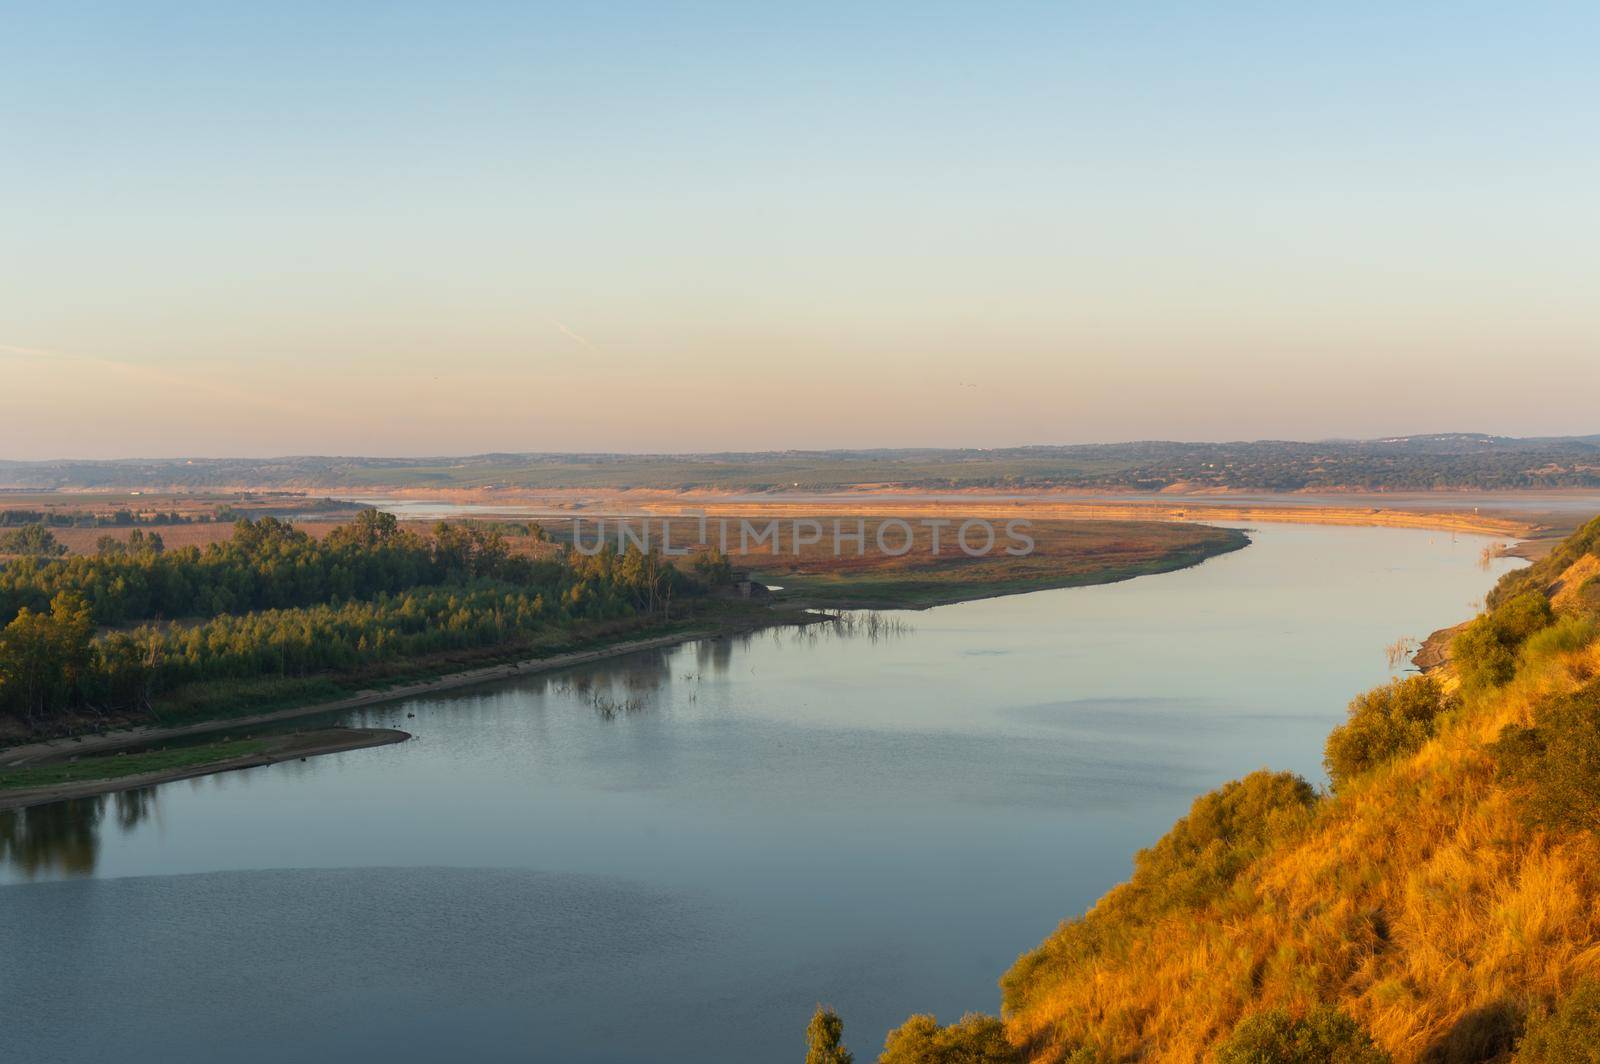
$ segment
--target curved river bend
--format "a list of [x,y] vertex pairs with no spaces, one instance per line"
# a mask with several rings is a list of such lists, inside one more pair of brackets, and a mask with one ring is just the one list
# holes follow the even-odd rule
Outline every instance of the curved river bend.
[[838,1005],[859,1060],[873,1058],[885,1032],[912,1011],[996,1010],[998,977],[1017,955],[1127,874],[1132,852],[1156,839],[1200,792],[1263,765],[1320,778],[1321,741],[1352,695],[1388,677],[1384,646],[1463,619],[1510,560],[1479,566],[1484,539],[1408,530],[1273,525],[1256,530],[1252,547],[1175,574],[942,607],[844,631],[790,629],[623,658],[599,666],[350,713],[345,722],[407,728],[416,741],[0,816],[0,999],[8,1004],[0,1056],[29,1061],[338,1060],[757,1061],[798,1059],[810,1010],[819,999]]

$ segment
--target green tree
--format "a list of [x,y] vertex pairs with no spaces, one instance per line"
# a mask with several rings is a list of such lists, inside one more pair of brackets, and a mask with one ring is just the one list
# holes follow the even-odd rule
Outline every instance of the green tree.
[[1219,1048],[1215,1057],[1216,1064],[1389,1064],[1391,1057],[1375,1044],[1368,1033],[1351,1017],[1335,1009],[1321,1008],[1297,1018],[1282,1009],[1258,1013],[1242,1021]]
[[0,633],[0,691],[6,709],[32,722],[70,702],[92,659],[91,643],[94,629],[87,604],[77,595],[62,593],[53,598],[49,614],[23,608]]
[[369,549],[396,541],[402,533],[395,514],[375,509],[367,509],[360,512],[353,521],[330,532],[326,542],[333,546],[347,545]]
[[842,1044],[843,1024],[836,1011],[819,1004],[807,1028],[807,1053],[804,1064],[853,1064],[854,1057]]
[[50,531],[42,524],[35,523],[23,526],[13,531],[0,535],[0,554],[12,554],[37,557],[58,557],[67,554],[66,546],[58,542]]

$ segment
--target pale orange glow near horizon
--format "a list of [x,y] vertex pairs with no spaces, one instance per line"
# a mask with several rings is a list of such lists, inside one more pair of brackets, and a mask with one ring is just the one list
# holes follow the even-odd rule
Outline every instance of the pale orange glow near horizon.
[[99,21],[21,20],[0,68],[0,87],[23,104],[0,124],[0,151],[27,164],[0,171],[7,216],[0,259],[0,458],[460,454],[490,451],[678,451],[1381,436],[1438,431],[1552,435],[1600,433],[1600,316],[1592,292],[1600,267],[1600,152],[1587,127],[1598,76],[1566,17],[1483,7],[1441,18],[1418,11],[1217,14],[1156,7],[1142,15],[1084,9],[946,12],[915,22],[873,12],[766,13],[763,33],[708,12],[617,19],[509,10],[423,25],[310,8],[289,22],[236,13],[159,28],[107,9]]

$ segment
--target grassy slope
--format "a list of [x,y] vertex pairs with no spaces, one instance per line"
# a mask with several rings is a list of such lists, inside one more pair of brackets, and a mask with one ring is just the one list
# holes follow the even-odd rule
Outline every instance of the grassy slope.
[[182,769],[254,755],[266,751],[271,743],[265,739],[240,739],[127,754],[85,758],[75,761],[0,770],[0,791],[33,789],[86,781],[117,779],[122,777]]
[[[1265,1008],[1335,1004],[1360,1020],[1398,1061],[1416,1061],[1504,1008],[1515,1015],[1543,1009],[1585,976],[1600,975],[1600,844],[1591,833],[1547,833],[1526,828],[1497,780],[1486,748],[1508,723],[1529,723],[1532,706],[1600,674],[1600,643],[1524,664],[1505,688],[1467,697],[1463,707],[1420,752],[1387,765],[1317,806],[1307,825],[1273,845],[1221,895],[1143,921],[1122,916],[1115,890],[1081,921],[1072,921],[1019,961],[1004,981],[1007,1033],[1037,1061],[1063,1061],[1076,1045],[1089,1044],[1106,1060],[1201,1061],[1242,1017]],[[1564,572],[1551,565],[1541,575],[1554,584]]]

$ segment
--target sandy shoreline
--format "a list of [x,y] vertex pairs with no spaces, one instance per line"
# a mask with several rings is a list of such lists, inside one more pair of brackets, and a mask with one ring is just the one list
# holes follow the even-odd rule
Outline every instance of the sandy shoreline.
[[30,807],[59,801],[113,793],[154,785],[316,756],[400,743],[413,738],[409,733],[393,729],[357,729],[335,728],[289,737],[271,750],[172,769],[97,780],[85,780],[36,788],[0,791],[0,811]]

